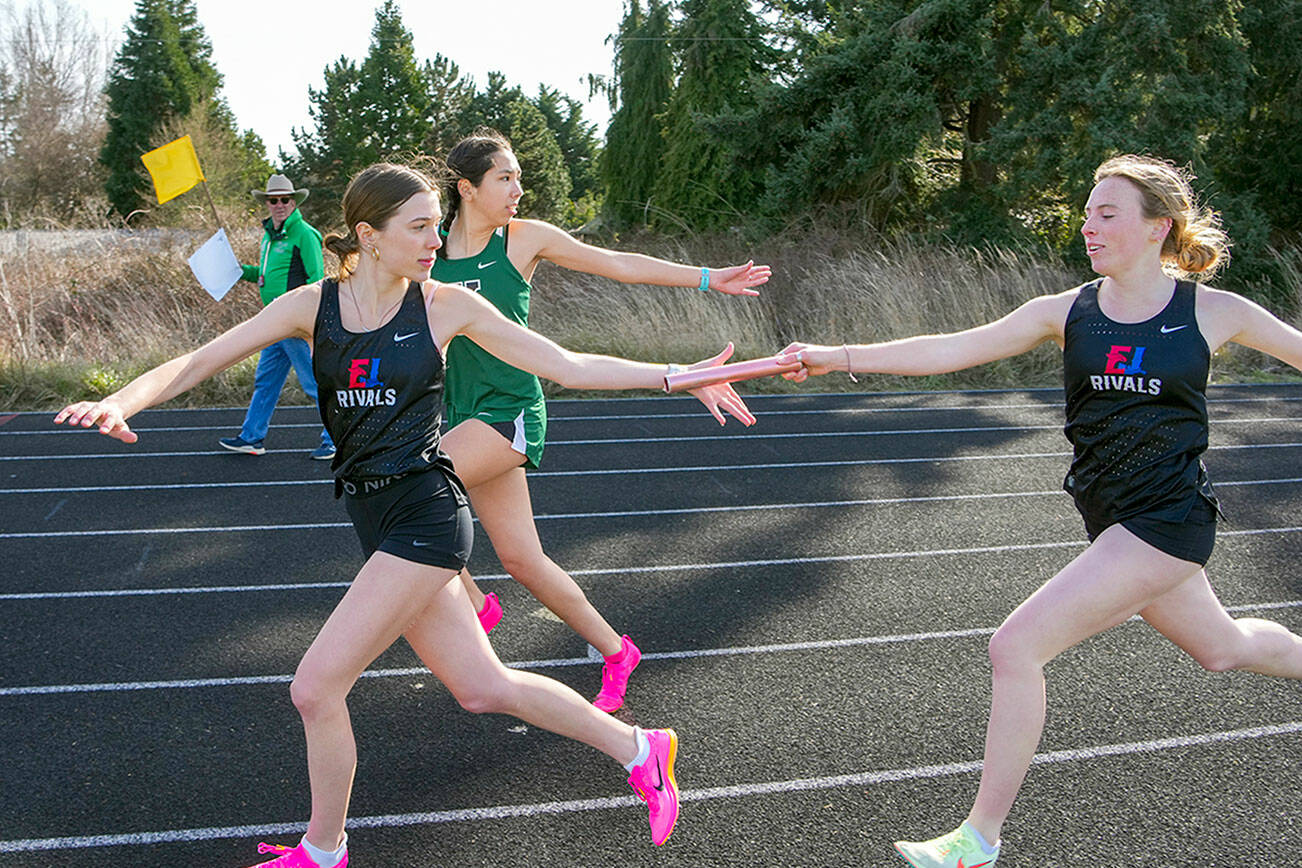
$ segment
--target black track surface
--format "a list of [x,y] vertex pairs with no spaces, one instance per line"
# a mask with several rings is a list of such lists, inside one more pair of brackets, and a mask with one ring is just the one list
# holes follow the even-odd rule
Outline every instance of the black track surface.
[[[1056,391],[753,397],[757,426],[720,428],[687,398],[552,403],[548,455],[530,483],[543,544],[617,629],[631,633],[648,655],[632,681],[624,719],[679,731],[683,815],[670,842],[654,849],[618,766],[593,750],[503,717],[466,714],[402,644],[383,654],[349,697],[360,753],[350,835],[353,866],[869,866],[898,864],[889,842],[943,833],[961,820],[974,794],[989,699],[988,635],[1016,605],[1084,546],[1083,528],[1060,484],[1068,459]],[[302,733],[287,687],[297,661],[360,563],[360,551],[322,463],[307,460],[320,426],[309,408],[281,408],[263,458],[218,452],[216,439],[236,431],[241,410],[149,411],[132,421],[142,438],[131,448],[90,433],[56,429],[44,413],[0,416],[0,866],[243,866],[257,861],[257,840],[296,842],[309,811]],[[1144,624],[1129,622],[1068,652],[1048,666],[1050,714],[1036,764],[1005,828],[1004,866],[1281,866],[1302,854],[1302,684],[1243,673],[1208,674]],[[1237,615],[1271,618],[1302,632],[1302,387],[1213,387],[1210,468],[1228,516],[1208,570],[1222,600]],[[600,674],[584,643],[505,576],[481,533],[471,566],[503,600],[507,616],[491,638],[499,655],[595,694]]]

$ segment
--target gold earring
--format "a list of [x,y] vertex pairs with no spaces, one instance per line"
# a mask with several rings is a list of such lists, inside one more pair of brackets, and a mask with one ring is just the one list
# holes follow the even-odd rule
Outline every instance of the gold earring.
[[378,248],[371,246],[369,249],[372,256],[374,260],[378,262],[380,257],[378,252]]

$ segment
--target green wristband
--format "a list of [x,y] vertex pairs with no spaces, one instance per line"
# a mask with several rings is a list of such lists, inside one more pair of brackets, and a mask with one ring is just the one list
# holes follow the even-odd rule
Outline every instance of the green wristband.
[[701,277],[698,289],[703,292],[707,292],[709,289],[709,267],[701,267]]

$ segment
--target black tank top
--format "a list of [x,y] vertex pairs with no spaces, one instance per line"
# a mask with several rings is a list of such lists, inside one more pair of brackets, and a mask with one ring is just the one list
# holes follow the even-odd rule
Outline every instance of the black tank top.
[[1182,521],[1200,489],[1213,501],[1199,456],[1207,449],[1208,423],[1205,394],[1211,356],[1195,317],[1195,284],[1178,280],[1171,300],[1157,316],[1140,323],[1119,323],[1108,318],[1098,307],[1099,280],[1083,286],[1068,315],[1064,331],[1064,376],[1066,396],[1066,435],[1074,447],[1074,459],[1063,485],[1083,512],[1101,519],[1119,521],[1145,513],[1165,513],[1174,521]]
[[337,448],[331,468],[337,478],[359,483],[438,466],[455,480],[450,460],[439,451],[439,432],[443,403],[444,363],[431,335],[421,285],[412,281],[394,318],[378,329],[363,333],[346,332],[341,323],[338,281],[324,279],[314,330],[313,364],[322,419]]

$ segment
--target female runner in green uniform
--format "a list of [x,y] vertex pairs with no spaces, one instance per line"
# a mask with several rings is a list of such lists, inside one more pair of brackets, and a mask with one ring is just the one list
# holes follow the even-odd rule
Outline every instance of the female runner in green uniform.
[[[622,706],[628,679],[642,654],[627,636],[621,637],[598,612],[572,578],[545,555],[536,532],[525,470],[538,467],[545,439],[546,409],[538,378],[498,360],[468,340],[454,339],[448,349],[447,402],[449,430],[442,442],[467,488],[473,507],[505,570],[605,657],[601,690],[593,703],[608,713]],[[731,295],[758,295],[753,287],[767,282],[771,269],[751,263],[717,270],[677,264],[634,253],[615,252],[585,244],[547,222],[515,218],[522,190],[520,167],[508,141],[499,132],[483,129],[457,143],[446,158],[453,177],[446,192],[448,214],[444,221],[444,245],[432,270],[433,279],[472,288],[518,324],[528,326],[530,281],[539,262],[545,259],[563,267],[624,282],[711,289]],[[484,596],[465,570],[461,575],[485,629],[490,631],[502,614],[495,595]]]

